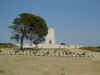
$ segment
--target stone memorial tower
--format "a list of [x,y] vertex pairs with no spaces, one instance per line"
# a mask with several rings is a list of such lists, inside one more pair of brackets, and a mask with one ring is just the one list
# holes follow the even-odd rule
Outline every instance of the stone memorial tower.
[[48,35],[46,37],[45,44],[51,45],[55,45],[56,43],[55,36],[55,32],[53,28],[49,28],[48,31]]

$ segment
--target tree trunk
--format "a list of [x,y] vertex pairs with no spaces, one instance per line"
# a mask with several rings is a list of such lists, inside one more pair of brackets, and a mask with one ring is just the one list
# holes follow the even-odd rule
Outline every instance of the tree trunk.
[[34,41],[30,40],[30,46],[32,46],[33,42]]
[[24,36],[22,34],[20,42],[20,50],[23,50],[23,46]]

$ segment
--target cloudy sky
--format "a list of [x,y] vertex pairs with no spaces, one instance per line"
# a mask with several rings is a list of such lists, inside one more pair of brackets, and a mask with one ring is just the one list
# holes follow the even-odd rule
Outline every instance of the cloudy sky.
[[68,44],[76,44],[93,45],[100,45],[100,0],[0,0],[0,42],[14,42],[9,39],[9,38],[11,35],[10,31],[12,30],[8,29],[8,26],[12,25],[13,19],[17,17],[19,14],[24,12],[28,13],[32,13],[42,17],[45,19],[49,27],[51,27],[55,29],[56,36],[56,40],[61,42],[65,42],[64,41]]

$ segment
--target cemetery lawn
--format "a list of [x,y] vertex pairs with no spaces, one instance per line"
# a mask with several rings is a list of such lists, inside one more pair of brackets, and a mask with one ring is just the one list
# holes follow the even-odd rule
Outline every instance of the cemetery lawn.
[[12,56],[4,55],[0,55],[0,75],[100,75],[100,61],[98,60],[92,60],[92,58],[82,57],[55,57],[39,56]]

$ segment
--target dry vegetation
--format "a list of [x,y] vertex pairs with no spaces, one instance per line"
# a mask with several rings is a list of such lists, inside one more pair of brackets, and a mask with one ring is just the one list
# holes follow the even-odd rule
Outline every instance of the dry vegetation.
[[6,56],[8,55],[2,56],[1,54],[0,59],[0,75],[100,75],[100,61],[94,61],[90,58],[84,57],[48,57],[44,56],[46,57],[42,56],[41,57],[37,56]]
[[84,47],[80,49],[87,50],[95,52],[100,52],[100,47]]
[[11,43],[0,43],[0,49],[3,48],[16,48],[17,46]]

